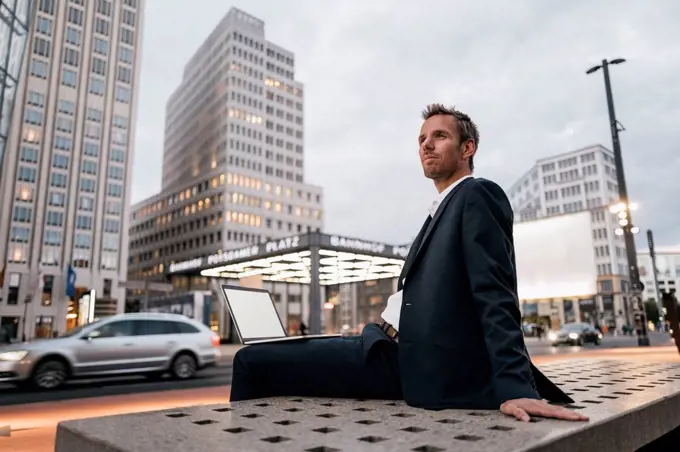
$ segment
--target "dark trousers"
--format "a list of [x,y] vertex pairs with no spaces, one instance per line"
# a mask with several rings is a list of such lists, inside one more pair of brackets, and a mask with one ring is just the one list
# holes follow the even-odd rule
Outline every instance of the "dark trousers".
[[[365,347],[366,329],[360,336],[314,339],[250,345],[239,350],[234,358],[230,401],[234,401],[283,396],[398,400],[403,399],[398,362],[398,344],[385,336],[384,340],[372,341],[369,347]],[[368,325],[373,336],[378,325]]]

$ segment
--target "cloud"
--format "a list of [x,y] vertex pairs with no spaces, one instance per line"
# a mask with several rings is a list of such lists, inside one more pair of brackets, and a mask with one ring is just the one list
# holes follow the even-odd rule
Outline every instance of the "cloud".
[[[602,73],[586,76],[584,71],[604,58],[626,57],[626,64],[611,68],[618,119],[627,127],[621,137],[630,197],[642,205],[634,220],[642,229],[653,228],[657,244],[678,243],[672,212],[680,211],[680,201],[673,180],[680,170],[675,131],[679,120],[680,31],[674,18],[680,17],[680,3],[672,1],[564,2],[479,0],[475,2],[429,0],[418,2],[338,0],[325,2],[248,0],[232,4],[266,21],[266,38],[296,53],[296,77],[305,83],[306,180],[325,186],[327,231],[401,244],[416,235],[435,189],[423,177],[418,163],[416,139],[422,106],[432,101],[454,104],[471,115],[479,125],[482,138],[476,162],[478,176],[494,179],[507,188],[539,158],[597,143],[611,147]],[[133,194],[135,201],[155,193],[160,185],[165,101],[181,79],[182,67],[231,6],[215,0],[195,0],[191,9],[178,0],[147,2],[141,92],[137,132]]]

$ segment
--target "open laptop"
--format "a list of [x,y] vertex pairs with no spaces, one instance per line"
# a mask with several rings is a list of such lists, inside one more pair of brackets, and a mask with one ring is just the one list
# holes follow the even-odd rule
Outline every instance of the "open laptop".
[[245,345],[300,340],[305,340],[317,338],[329,338],[343,336],[339,334],[310,335],[300,336],[289,336],[280,318],[270,293],[266,290],[221,284],[220,286],[227,306],[231,315],[240,340]]

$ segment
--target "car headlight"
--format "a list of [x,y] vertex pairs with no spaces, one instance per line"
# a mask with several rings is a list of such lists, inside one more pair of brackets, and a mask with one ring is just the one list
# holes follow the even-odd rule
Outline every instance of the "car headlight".
[[553,332],[550,332],[548,335],[548,339],[552,341],[555,341],[557,338],[557,334]]
[[28,354],[28,351],[24,351],[22,350],[20,351],[12,351],[0,353],[0,361],[8,361],[15,362],[20,361],[25,358]]
[[598,338],[601,339],[603,338],[603,335],[600,333],[598,333]]
[[576,333],[570,333],[569,336],[570,339],[578,339],[578,334]]

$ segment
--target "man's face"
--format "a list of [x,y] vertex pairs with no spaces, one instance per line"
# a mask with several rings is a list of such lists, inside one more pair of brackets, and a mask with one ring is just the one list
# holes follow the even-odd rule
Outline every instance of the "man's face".
[[[466,159],[474,153],[474,144],[467,142],[461,145],[457,128],[456,119],[449,115],[435,115],[424,121],[421,127],[419,138],[419,154],[425,177],[437,181],[451,178],[462,169],[468,168]],[[468,145],[472,144],[472,148]]]

